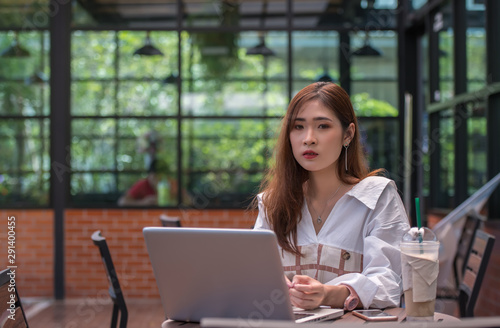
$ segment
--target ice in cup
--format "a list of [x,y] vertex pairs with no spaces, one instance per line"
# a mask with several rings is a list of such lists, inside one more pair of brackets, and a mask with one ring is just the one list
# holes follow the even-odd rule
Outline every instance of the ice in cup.
[[400,245],[401,253],[403,286],[407,321],[434,321],[434,314],[437,283],[437,279],[439,271],[439,263],[438,259],[439,249],[439,244],[434,233],[429,228],[411,228],[404,236]]

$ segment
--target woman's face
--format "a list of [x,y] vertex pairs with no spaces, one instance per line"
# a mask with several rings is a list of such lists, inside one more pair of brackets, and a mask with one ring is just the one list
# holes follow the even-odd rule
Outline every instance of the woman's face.
[[314,100],[305,104],[299,111],[295,119],[292,123],[290,134],[290,140],[294,156],[298,163],[307,171],[314,172],[329,169],[336,169],[338,159],[340,155],[344,142],[350,142],[351,131],[354,136],[354,124],[350,125],[345,135],[340,121],[332,111],[326,107],[319,101]]

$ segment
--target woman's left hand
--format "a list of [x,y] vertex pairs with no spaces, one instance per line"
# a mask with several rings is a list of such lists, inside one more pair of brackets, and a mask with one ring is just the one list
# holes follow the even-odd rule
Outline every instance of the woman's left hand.
[[294,275],[292,282],[293,287],[289,288],[289,292],[292,305],[300,308],[308,310],[316,308],[323,304],[326,294],[326,290],[325,285],[314,279],[310,277],[303,275]]

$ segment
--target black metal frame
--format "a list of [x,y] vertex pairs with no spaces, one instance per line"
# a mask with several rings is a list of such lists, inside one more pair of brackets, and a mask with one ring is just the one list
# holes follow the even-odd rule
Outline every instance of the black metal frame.
[[171,217],[163,214],[159,217],[162,227],[182,227],[181,221],[179,217]]
[[[500,29],[500,20],[498,19],[500,11],[500,2],[495,0],[486,0],[486,26],[487,68],[488,76],[487,83],[492,84],[500,81],[500,63],[498,59],[500,56]],[[500,92],[487,97],[487,151],[488,161],[487,168],[488,180],[492,179],[500,170],[500,153],[498,150],[498,140],[500,140],[500,107]],[[489,216],[495,218],[500,218],[500,190],[497,190],[491,195],[488,207]]]
[[465,273],[459,288],[460,290],[459,299],[460,315],[463,317],[474,317],[474,309],[488,264],[495,240],[495,237],[481,230],[477,230],[475,236],[473,245],[469,253],[467,261]]
[[[0,293],[1,297],[0,298],[2,301],[0,315],[4,313],[9,307],[7,296],[10,298],[11,293],[9,285],[11,279],[8,274],[12,270],[9,268],[0,271]],[[14,284],[13,288],[14,288],[15,297],[16,321],[15,326],[21,328],[25,327],[27,328],[29,327],[23,307],[17,291],[17,284]],[[20,312],[22,315],[23,322],[17,321],[19,320],[18,315],[19,313],[17,309],[20,309]],[[6,320],[12,320],[7,318],[6,318]],[[4,288],[5,290],[5,296],[4,293]]]
[[109,283],[109,294],[113,302],[113,308],[111,324],[111,328],[117,327],[118,316],[120,313],[120,328],[127,328],[128,312],[124,297],[111,256],[106,240],[101,234],[99,230],[93,233],[91,237],[93,242],[99,249]]
[[465,272],[468,259],[475,237],[476,233],[480,227],[482,219],[479,214],[473,212],[468,214],[465,220],[460,239],[457,247],[457,251],[455,257],[453,261],[453,266],[455,281],[457,288],[458,288]]
[[[69,153],[70,135],[68,130],[70,121],[69,106],[71,72],[70,74],[71,11],[71,2],[58,5],[58,11],[50,18],[51,48],[50,62],[51,66],[51,114],[51,175],[50,206],[54,211],[54,240],[55,244],[54,265],[54,291],[56,299],[64,298],[64,210],[68,208],[69,184]],[[422,140],[421,125],[423,107],[419,73],[423,68],[419,55],[415,55],[418,48],[418,39],[428,32],[430,39],[429,56],[430,60],[429,83],[431,98],[439,87],[437,36],[432,32],[432,22],[428,20],[450,1],[446,0],[430,0],[417,11],[411,13],[408,0],[399,0],[397,9],[398,21],[397,27],[399,46],[398,52],[399,62],[398,66],[400,109],[404,108],[404,95],[406,91],[413,94],[415,115],[414,126],[418,140]],[[488,84],[500,82],[500,63],[497,59],[500,55],[500,21],[498,17],[500,10],[500,3],[496,0],[485,0],[486,9],[487,60]],[[488,179],[494,177],[500,170],[500,152],[498,152],[498,141],[500,137],[500,93],[487,95],[488,159]],[[286,0],[286,26],[272,29],[288,32],[288,93],[291,98],[292,58],[292,32],[304,30],[338,30],[341,40],[349,39],[348,32],[358,28],[366,30],[395,30],[388,27],[352,27],[323,26],[315,28],[293,28],[292,0]],[[464,0],[459,0],[456,5],[455,22],[454,28],[461,33],[456,33],[455,57],[460,59],[455,62],[456,81],[454,94],[465,93],[463,55],[464,43],[456,38],[463,38],[464,25]],[[158,27],[150,30],[177,30],[179,41],[182,31],[195,32],[223,31],[232,32],[247,30],[236,26],[203,28],[183,26],[182,1],[177,0],[177,21],[176,28],[164,28]],[[430,197],[431,201],[441,197],[439,181],[439,144],[434,144],[435,150],[431,156],[431,180]],[[459,182],[466,174],[466,160],[461,160],[462,164],[457,164],[455,172],[457,204],[466,191],[467,184]],[[422,195],[422,177],[421,166],[415,165],[412,177],[403,183],[410,183],[412,196]],[[339,48],[342,87],[349,91],[351,86],[350,70],[344,65],[349,65],[349,61]],[[496,191],[491,197],[489,204],[489,217],[500,218],[500,191]],[[79,27],[78,30],[120,30],[124,28],[114,25],[97,27]],[[433,112],[430,116],[431,130],[439,127],[439,113]],[[181,146],[180,141],[177,146],[177,166],[182,167]],[[18,31],[38,30],[34,25],[24,27],[15,27],[10,30]],[[180,112],[175,117],[179,121],[177,135],[181,135],[181,123],[184,118]],[[179,94],[178,105],[179,111],[182,92],[179,73],[177,84]],[[467,156],[463,150],[458,150],[457,157],[462,159]],[[399,118],[400,127],[403,128],[404,116],[401,111]],[[404,144],[400,143],[399,151],[400,156],[404,153]],[[264,31],[270,29],[263,27],[251,28],[256,31]],[[140,27],[127,27],[128,30],[145,30]],[[182,67],[182,58],[178,55],[178,67]],[[399,132],[399,140],[403,140],[403,132],[401,128]],[[61,175],[54,174],[58,164]],[[414,144],[412,150],[419,150],[419,145]],[[461,141],[463,136],[457,136],[457,142]],[[179,175],[179,187],[183,184]],[[181,51],[180,41],[177,50]],[[179,204],[182,197],[179,192]]]

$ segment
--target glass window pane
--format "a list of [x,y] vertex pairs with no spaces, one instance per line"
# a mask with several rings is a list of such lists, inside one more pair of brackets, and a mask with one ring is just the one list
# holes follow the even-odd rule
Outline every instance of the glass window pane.
[[184,0],[182,5],[184,9],[185,15],[182,23],[183,27],[202,27],[239,26],[245,28],[274,28],[286,26],[286,0],[248,1],[202,0],[198,1]]
[[118,101],[119,106],[118,111],[120,115],[136,115],[140,116],[157,115],[175,115],[178,111],[177,96],[178,98],[177,90],[172,88],[168,88],[165,84],[156,82],[123,82],[119,84]]
[[162,160],[164,165],[169,168],[169,171],[164,173],[171,177],[176,176],[177,172],[176,168],[177,162],[177,121],[172,119],[152,120],[126,119],[120,119],[118,122],[118,151],[117,164],[119,170],[139,170],[145,172],[150,162],[151,158],[156,158]]
[[[397,37],[395,33],[391,31],[376,31],[374,32],[353,34],[351,37],[351,62],[352,66],[351,71],[352,76],[351,97],[352,102],[358,116],[398,116],[398,103],[397,66]],[[371,54],[365,49],[373,49]]]
[[246,83],[236,82],[232,83],[228,82],[218,87],[218,90],[212,91],[201,86],[200,90],[195,89],[189,93],[184,93],[183,98],[183,111],[185,115],[199,116],[202,115],[217,116],[221,115],[228,116],[279,116],[284,114],[287,106],[286,85],[284,82],[254,82]]
[[469,28],[467,31],[467,78],[468,82],[467,89],[469,91],[474,91],[485,87],[487,83],[486,60],[486,37],[484,28]]
[[470,104],[468,109],[470,118],[467,122],[468,126],[468,133],[469,137],[468,148],[468,168],[469,172],[468,183],[468,192],[470,196],[472,194],[488,182],[487,171],[487,131],[486,112],[484,104],[480,103]]
[[399,168],[399,158],[398,154],[399,140],[398,124],[397,119],[386,119],[364,118],[359,118],[359,125],[361,138],[368,161],[370,169],[375,169],[382,168],[386,169],[390,177],[397,180],[397,176]]
[[[173,31],[167,32],[149,32],[121,31],[119,34],[119,77],[126,80],[129,79],[135,80],[140,79],[151,79],[159,81],[163,81],[168,76],[173,73],[177,74],[178,52],[178,33]],[[141,48],[148,45],[152,46],[161,52],[163,55],[138,55],[134,53]],[[148,41],[148,34],[149,36],[149,44]]]
[[0,28],[16,28],[33,29],[38,28],[40,29],[49,27],[50,18],[55,14],[56,6],[49,6],[50,0],[3,0],[0,4]]
[[467,19],[466,25],[467,27],[467,37],[466,41],[467,51],[466,55],[467,61],[467,78],[468,82],[467,87],[467,91],[473,91],[484,88],[486,86],[488,78],[486,68],[487,63],[486,56],[486,39],[485,26],[486,22],[485,11],[485,6],[484,2],[472,1],[468,1],[466,4],[467,13],[466,11]]
[[413,10],[417,10],[424,6],[428,1],[429,0],[411,0],[411,7]]
[[276,136],[275,134],[278,129],[279,120],[199,120],[187,120],[183,125],[183,138],[182,142],[183,154],[183,172],[185,187],[189,194],[203,193],[204,188],[213,188],[213,184],[221,184],[217,187],[219,193],[226,192],[242,193],[258,186],[258,181],[247,181],[243,179],[247,174],[260,176],[269,163]]
[[116,113],[116,105],[115,92],[116,85],[114,82],[105,81],[101,82],[73,82],[72,85],[71,110],[73,115],[97,115],[95,116],[112,115]]
[[[106,120],[74,119],[72,123],[71,158],[71,164],[72,170],[80,171],[81,170],[111,170],[115,168],[115,160],[116,156],[114,132],[115,126],[115,121],[110,119]],[[84,180],[88,182],[93,180]]]
[[[375,78],[382,79],[388,79],[397,80],[397,67],[398,63],[397,50],[397,34],[392,31],[374,31],[367,34],[364,32],[360,32],[351,35],[351,64],[351,73],[354,80]],[[363,49],[372,49],[381,55],[371,55]],[[355,54],[358,49],[360,54]]]
[[[116,202],[117,198],[116,189],[115,175],[111,173],[72,173],[71,184],[71,190],[72,200],[75,202],[82,201],[91,203],[92,201],[101,202],[109,202],[111,201]],[[108,194],[108,196],[104,195]]]
[[241,47],[236,44],[232,34],[196,33],[189,38],[183,35],[184,44],[192,50],[192,56],[186,55],[183,72],[183,114],[187,115],[234,116],[244,115],[259,116],[267,116],[282,115],[288,103],[286,83],[286,66],[282,57],[285,53],[285,33],[271,33],[263,37],[277,45],[273,50],[277,56],[268,56],[247,54],[247,49],[254,47],[259,41],[258,35],[254,33],[242,33],[239,39]]
[[114,52],[116,47],[115,40],[115,32],[110,31],[100,32],[77,31],[72,34],[72,58],[71,63],[72,77],[76,79],[95,78],[112,78],[115,73],[115,67]]
[[337,32],[333,31],[297,31],[292,34],[293,56],[294,63],[293,68],[293,78],[295,82],[302,81],[306,84],[317,81],[321,78],[329,75],[333,81],[338,81],[340,76],[338,64],[339,62],[339,37]]
[[126,29],[132,27],[142,27],[146,29],[154,28],[158,29],[163,28],[175,28],[177,19],[177,1],[168,1],[156,0],[154,1],[115,1],[111,3],[108,1],[93,1],[90,3],[87,1],[73,1],[73,5],[72,26],[79,27],[92,27],[112,29],[117,28]]
[[3,53],[2,58],[2,65],[0,65],[0,75],[4,78],[16,80],[23,82],[30,83],[27,79],[35,73],[39,71],[48,74],[45,70],[47,58],[49,51],[49,44],[48,33],[44,32],[10,32],[0,32],[0,52]]
[[23,81],[22,83],[16,82],[0,82],[0,115],[23,116],[34,116],[49,115],[49,104],[50,88],[44,84],[36,84],[26,85]]
[[454,97],[454,73],[453,69],[454,61],[454,44],[453,39],[454,35],[452,25],[452,19],[450,13],[451,11],[450,4],[446,4],[441,11],[443,14],[443,28],[439,32],[439,76],[440,81],[439,85],[440,91],[435,97],[437,101],[445,101]]
[[440,185],[443,189],[437,193],[440,194],[444,194],[446,201],[446,203],[440,205],[445,208],[451,207],[451,201],[454,196],[454,156],[455,152],[454,137],[454,122],[453,109],[440,111],[440,138],[439,142],[441,146],[440,159]]
[[181,205],[182,208],[186,208],[203,209],[209,207],[236,208],[247,208],[252,200],[252,196],[258,192],[259,185],[263,178],[263,172],[254,173],[250,173],[242,171],[229,172],[218,171],[220,172],[195,172],[191,174],[185,179],[184,190],[187,190],[186,194]]
[[49,157],[49,128],[48,119],[8,119],[6,120],[0,120],[0,149],[2,149],[2,155],[0,158],[0,196],[0,204],[19,205],[39,205],[43,206],[48,205],[48,196],[50,164]]
[[355,1],[332,1],[310,0],[293,0],[292,5],[293,18],[292,23],[294,28],[306,28],[313,29],[318,27],[323,28],[336,28],[341,29],[347,26],[362,29],[366,26],[381,28],[395,28],[397,11],[392,9],[397,9],[397,0],[379,0],[375,1],[371,0]]
[[380,82],[360,81],[352,82],[352,93],[351,100],[357,116],[376,116],[381,117],[390,116],[394,117],[398,116],[398,86],[396,81],[392,82]]

